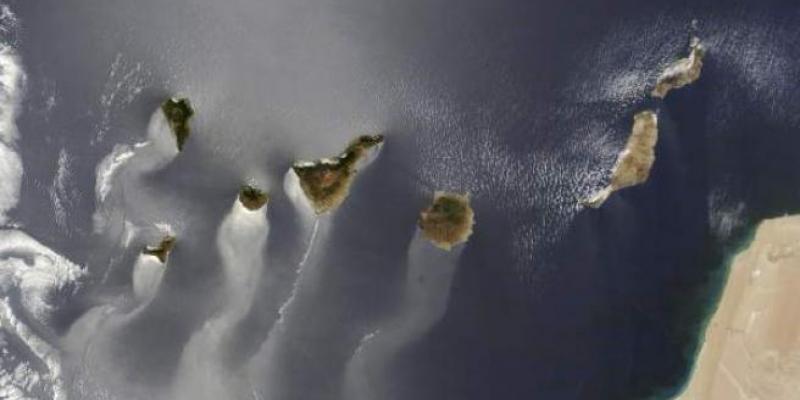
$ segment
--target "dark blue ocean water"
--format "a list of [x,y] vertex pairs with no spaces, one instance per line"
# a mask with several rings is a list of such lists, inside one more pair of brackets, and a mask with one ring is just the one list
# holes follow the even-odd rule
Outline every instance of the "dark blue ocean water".
[[[175,192],[192,215],[190,252],[178,253],[166,281],[170,290],[118,340],[122,367],[135,383],[157,386],[169,381],[183,344],[213,306],[216,256],[203,253],[227,207],[244,159],[276,178],[317,142],[339,141],[350,120],[364,120],[386,132],[387,145],[334,218],[323,287],[306,300],[305,317],[324,329],[301,329],[285,386],[288,399],[337,399],[344,365],[361,338],[395,307],[416,215],[434,188],[471,191],[477,220],[475,232],[463,251],[445,315],[425,336],[407,346],[389,366],[392,378],[383,392],[385,399],[624,399],[667,398],[681,388],[692,364],[703,325],[725,280],[725,260],[758,220],[797,211],[800,201],[800,6],[793,2],[651,1],[416,1],[234,2],[230,5],[191,1],[153,2],[20,1],[12,3],[23,22],[20,51],[28,76],[25,109],[19,120],[25,177],[21,201],[15,215],[33,236],[74,260],[101,272],[112,262],[122,266],[106,285],[124,288],[134,252],[110,262],[114,249],[99,250],[91,233],[95,166],[115,145],[141,140],[150,114],[165,93],[186,92],[211,98],[197,137],[213,144],[193,148],[147,182],[156,193]],[[646,108],[658,109],[659,133],[655,164],[648,183],[616,193],[600,210],[580,209],[576,201],[599,187],[629,132],[633,113]],[[685,54],[689,34],[697,34],[709,47],[701,79],[658,102],[646,96],[661,66]],[[266,252],[276,265],[297,257],[298,227],[286,199],[279,193],[270,212],[272,231]],[[65,226],[55,225],[48,189],[62,148],[71,155],[73,198]],[[243,322],[230,361],[246,359],[265,338],[278,309],[264,306]],[[87,294],[66,305],[58,329],[62,331],[96,299]],[[107,105],[98,101],[120,82],[141,88],[127,101],[123,90]],[[259,301],[272,304],[289,293],[285,286],[264,288]],[[40,110],[52,94],[58,105],[45,116]],[[282,281],[293,280],[292,264],[285,263]],[[331,134],[311,129],[331,124]],[[121,60],[115,76],[108,77],[116,60]]]

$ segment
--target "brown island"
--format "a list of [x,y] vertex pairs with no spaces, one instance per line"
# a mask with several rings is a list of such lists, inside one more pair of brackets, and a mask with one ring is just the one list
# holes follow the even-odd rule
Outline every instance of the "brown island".
[[240,189],[238,198],[242,205],[250,211],[254,211],[263,207],[269,200],[269,195],[265,192],[251,185],[243,185]]
[[424,237],[431,241],[435,246],[448,251],[455,245],[466,242],[471,234],[474,223],[474,213],[469,204],[469,196],[461,194],[437,191],[434,195],[433,204],[421,211],[418,223]]
[[143,254],[155,256],[161,263],[165,263],[170,253],[173,249],[177,239],[173,236],[165,236],[160,243],[156,246],[147,246],[142,252]]
[[382,144],[384,140],[383,135],[364,135],[353,140],[340,155],[332,158],[325,158],[314,161],[303,161],[295,163],[292,168],[299,179],[300,186],[317,214],[322,214],[332,210],[341,205],[347,196],[351,185],[358,170],[358,165],[367,155],[369,150]]
[[658,131],[657,116],[655,112],[648,110],[637,113],[634,117],[634,121],[631,134],[624,149],[619,155],[613,168],[610,183],[605,187],[586,200],[582,201],[584,205],[594,208],[600,207],[614,191],[646,182],[655,159],[655,147],[658,137]]
[[705,55],[705,48],[697,37],[693,37],[690,42],[690,53],[688,57],[680,59],[667,67],[658,78],[657,83],[651,94],[654,98],[664,98],[670,90],[680,88],[689,84],[699,79],[703,64],[703,59]]

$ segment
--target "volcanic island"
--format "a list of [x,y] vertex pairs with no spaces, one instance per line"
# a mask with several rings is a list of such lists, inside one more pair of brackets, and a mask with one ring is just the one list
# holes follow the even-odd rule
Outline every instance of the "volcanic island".
[[431,241],[435,246],[448,251],[454,246],[467,241],[473,230],[474,220],[474,213],[469,204],[469,197],[462,194],[436,191],[431,205],[420,212],[418,223],[424,237]]
[[162,111],[169,124],[171,130],[176,140],[178,151],[182,151],[184,144],[191,132],[189,124],[190,118],[195,114],[191,104],[187,98],[170,98],[163,102],[161,106]]
[[344,151],[337,156],[330,158],[324,158],[314,161],[303,161],[297,162],[291,167],[299,179],[300,187],[317,215],[323,214],[336,208],[343,203],[349,193],[350,188],[358,171],[359,163],[367,158],[369,151],[378,148],[383,142],[385,138],[381,135],[364,135],[358,137],[349,144]]

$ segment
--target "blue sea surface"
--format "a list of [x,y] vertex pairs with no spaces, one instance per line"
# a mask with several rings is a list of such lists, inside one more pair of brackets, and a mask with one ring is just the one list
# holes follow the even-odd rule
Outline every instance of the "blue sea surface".
[[[795,2],[586,0],[577,2],[502,0],[180,1],[88,1],[43,0],[10,2],[22,22],[18,50],[27,74],[19,150],[25,168],[20,203],[12,215],[28,233],[91,272],[80,295],[64,301],[54,321],[54,335],[64,335],[87,310],[128,289],[138,249],[112,246],[116,239],[94,233],[96,165],[118,145],[144,141],[151,115],[165,97],[177,93],[191,97],[198,111],[191,140],[172,164],[144,176],[129,198],[160,199],[164,219],[189,232],[173,255],[157,298],[108,343],[131,398],[161,398],[175,377],[184,345],[214,313],[221,279],[214,235],[243,179],[258,170],[272,186],[269,238],[264,253],[274,280],[263,279],[253,307],[230,340],[226,365],[243,366],[267,339],[296,277],[296,265],[308,240],[280,183],[292,161],[334,154],[354,135],[379,131],[387,136],[379,157],[359,175],[348,200],[331,218],[326,242],[319,244],[321,285],[299,297],[279,367],[281,400],[340,399],[347,363],[366,335],[380,329],[401,305],[409,245],[416,233],[416,217],[436,189],[469,192],[476,217],[474,233],[461,251],[443,317],[386,363],[376,399],[393,399],[668,399],[680,391],[694,362],[704,327],[726,278],[726,261],[761,219],[797,212],[800,203],[800,5]],[[579,203],[605,184],[638,110],[656,109],[660,128],[655,163],[647,183],[617,192],[599,209],[582,208]],[[658,101],[648,96],[659,73],[670,62],[686,55],[693,34],[708,47],[700,79]],[[59,224],[50,190],[61,151],[70,157],[66,215]]]

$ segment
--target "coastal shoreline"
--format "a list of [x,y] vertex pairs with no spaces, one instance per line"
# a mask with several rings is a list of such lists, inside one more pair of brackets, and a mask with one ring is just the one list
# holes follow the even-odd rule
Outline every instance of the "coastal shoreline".
[[[800,287],[800,215],[763,220],[749,232],[736,251],[726,258],[725,284],[703,329],[703,341],[696,356],[690,376],[680,394],[674,398],[679,400],[746,399],[755,397],[766,399],[787,399],[800,397],[800,371],[800,357],[800,318],[791,314],[794,290]],[[795,329],[783,329],[789,326]]]

